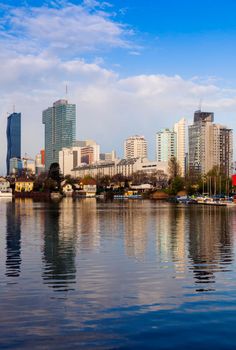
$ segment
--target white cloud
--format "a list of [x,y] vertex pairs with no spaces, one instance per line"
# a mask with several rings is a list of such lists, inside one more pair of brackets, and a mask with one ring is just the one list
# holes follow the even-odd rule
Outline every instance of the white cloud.
[[83,60],[71,60],[65,61],[53,56],[35,56],[30,55],[6,60],[1,59],[0,63],[3,68],[0,78],[0,88],[1,123],[3,127],[0,131],[1,145],[1,170],[5,165],[5,139],[6,113],[11,111],[14,103],[17,110],[22,112],[22,121],[23,151],[33,156],[43,147],[43,126],[41,122],[41,112],[59,98],[64,97],[66,83],[69,87],[69,99],[77,104],[78,125],[77,130],[78,138],[94,138],[101,144],[103,151],[115,148],[121,151],[124,138],[133,134],[144,134],[147,138],[151,148],[154,144],[155,134],[161,127],[171,127],[175,121],[184,116],[191,120],[193,112],[197,108],[200,98],[203,98],[203,109],[214,111],[216,115],[216,122],[226,123],[230,127],[235,127],[234,114],[236,106],[236,91],[224,89],[212,84],[203,85],[195,80],[186,80],[179,76],[151,75],[145,75],[133,76],[121,79],[119,75],[94,63],[88,63]]
[[7,49],[13,52],[16,51],[21,54],[38,54],[44,52],[63,55],[68,58],[82,53],[89,52],[96,50],[106,50],[110,48],[130,48],[133,46],[129,40],[132,30],[124,25],[114,21],[110,13],[100,10],[90,10],[95,6],[104,7],[106,4],[91,0],[81,5],[75,5],[68,2],[62,6],[46,7],[22,7],[16,8],[8,7],[1,21],[0,32],[1,37],[0,42],[2,48]]
[[[136,47],[130,40],[131,31],[114,20],[105,10],[108,4],[95,1],[87,1],[78,7],[67,2],[56,1],[54,7],[26,8],[14,9],[9,7],[0,21],[0,125],[0,174],[5,168],[6,140],[5,134],[7,113],[13,111],[13,104],[22,114],[22,151],[34,156],[44,145],[43,126],[41,120],[42,111],[58,99],[64,97],[66,84],[69,88],[69,100],[77,104],[78,125],[77,130],[78,138],[95,138],[101,145],[103,151],[115,148],[121,151],[124,138],[133,134],[145,134],[152,150],[154,145],[155,134],[161,127],[171,127],[175,121],[184,116],[191,120],[194,110],[198,108],[199,100],[203,98],[203,109],[216,112],[216,121],[228,124],[229,127],[236,127],[234,113],[236,106],[236,91],[222,88],[217,85],[217,80],[200,78],[184,79],[180,76],[152,75],[139,75],[122,78],[116,72],[106,68],[102,53],[105,48],[125,48],[129,52],[136,53]],[[89,51],[95,55],[93,63],[81,57]]]

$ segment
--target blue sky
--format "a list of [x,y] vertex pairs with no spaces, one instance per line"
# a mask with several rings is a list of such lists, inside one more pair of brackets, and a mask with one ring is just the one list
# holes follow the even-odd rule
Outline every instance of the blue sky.
[[124,138],[133,134],[143,134],[148,139],[150,159],[154,157],[154,143],[156,131],[163,127],[170,127],[179,119],[184,116],[191,122],[193,113],[202,99],[202,109],[215,111],[215,121],[236,129],[236,72],[235,67],[236,45],[236,1],[184,0],[123,0],[99,1],[93,0],[75,1],[17,1],[9,0],[0,3],[0,65],[2,69],[0,77],[0,116],[3,127],[0,131],[0,172],[5,172],[5,159],[6,145],[5,134],[6,116],[16,105],[16,111],[22,111],[23,151],[33,156],[43,147],[43,126],[41,122],[41,112],[59,98],[64,97],[66,83],[69,87],[69,100],[77,104],[77,139],[92,138],[99,142],[103,151],[108,151],[115,148],[121,157]]

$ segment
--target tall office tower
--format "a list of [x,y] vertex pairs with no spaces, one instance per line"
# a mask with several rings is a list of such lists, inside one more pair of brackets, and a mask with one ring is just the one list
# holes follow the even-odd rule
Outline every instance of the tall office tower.
[[233,152],[232,130],[218,124],[214,124],[214,114],[205,112],[197,111],[194,115],[194,121],[193,125],[189,126],[189,171],[191,175],[203,175],[208,173],[214,166],[218,166],[222,172],[227,176],[231,174],[231,168]]
[[7,136],[7,155],[6,159],[7,175],[11,174],[10,173],[10,160],[11,158],[15,158],[20,159],[21,157],[21,113],[12,113],[12,114],[8,116],[7,124],[7,128],[6,132]]
[[177,153],[176,140],[177,140],[176,133],[172,130],[166,128],[162,130],[156,134],[156,160],[159,162],[167,162],[173,157],[177,157]]
[[45,127],[45,169],[48,170],[51,164],[55,162],[59,163],[59,151],[63,148],[72,146],[76,136],[76,108],[75,104],[69,104],[67,100],[59,100],[52,104],[54,105],[43,111],[43,116],[42,120]]
[[125,159],[140,158],[147,158],[147,143],[146,139],[142,136],[135,135],[128,138],[124,141],[124,155]]

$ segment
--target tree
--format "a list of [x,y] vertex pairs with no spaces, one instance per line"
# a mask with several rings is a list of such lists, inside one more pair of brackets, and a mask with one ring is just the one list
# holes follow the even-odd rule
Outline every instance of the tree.
[[110,186],[111,181],[111,177],[108,175],[102,175],[104,176],[97,177],[97,186],[102,188],[106,188]]
[[149,183],[149,178],[148,174],[142,171],[137,171],[133,173],[131,177],[132,185],[140,185],[145,183]]
[[177,176],[172,180],[170,188],[170,194],[176,195],[179,191],[183,190],[184,188],[185,182],[184,184],[184,179],[179,176]]
[[180,167],[178,162],[176,158],[176,157],[172,156],[174,157],[171,157],[168,163],[168,169],[170,180],[172,180],[177,177],[180,177],[181,175]]

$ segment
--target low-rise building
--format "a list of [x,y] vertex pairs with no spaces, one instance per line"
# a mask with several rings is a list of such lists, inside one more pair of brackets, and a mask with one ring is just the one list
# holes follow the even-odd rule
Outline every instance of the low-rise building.
[[68,181],[65,180],[61,182],[61,188],[64,195],[68,196],[72,196],[73,192],[73,188],[72,184],[66,182]]
[[86,178],[82,180],[80,184],[82,188],[81,193],[85,195],[85,197],[95,197],[96,195],[97,189],[96,180],[92,178]]
[[33,180],[27,179],[17,179],[15,182],[15,192],[29,192],[33,191],[34,184]]
[[148,174],[154,173],[158,171],[161,171],[168,175],[168,162],[151,162],[144,158],[134,158],[130,159],[126,159],[118,160],[107,162],[98,162],[94,164],[88,165],[82,165],[75,167],[72,171],[72,176],[76,178],[77,176],[82,178],[86,176],[90,176],[96,178],[97,176],[100,177],[107,175],[111,177],[118,174],[121,174],[128,177],[132,175],[133,173],[138,171],[142,171]]
[[10,186],[10,182],[6,179],[4,177],[0,177],[0,192],[7,192],[9,190]]

